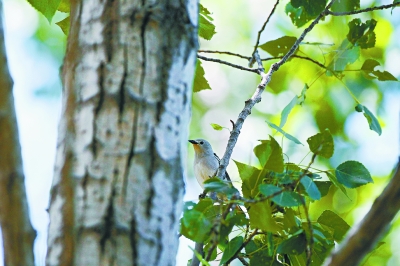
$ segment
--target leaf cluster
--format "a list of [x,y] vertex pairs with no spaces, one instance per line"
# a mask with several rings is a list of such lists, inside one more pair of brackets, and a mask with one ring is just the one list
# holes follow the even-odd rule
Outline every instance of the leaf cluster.
[[307,260],[311,261],[311,265],[320,265],[329,252],[343,237],[350,227],[338,214],[331,210],[325,210],[316,220],[311,220],[308,213],[314,202],[319,201],[328,194],[331,187],[335,187],[346,193],[346,189],[352,189],[373,182],[370,173],[361,163],[354,161],[345,161],[335,169],[323,170],[312,170],[311,166],[317,156],[329,158],[333,155],[334,145],[332,134],[327,130],[310,137],[307,141],[310,151],[313,155],[308,166],[297,165],[293,163],[284,161],[282,149],[272,136],[267,140],[261,140],[259,145],[254,148],[254,153],[260,163],[258,167],[235,161],[242,184],[239,197],[237,190],[228,182],[213,178],[205,182],[206,192],[216,193],[218,197],[217,201],[210,198],[201,199],[198,203],[186,202],[181,223],[181,234],[194,241],[204,244],[205,258],[209,252],[208,261],[219,260],[221,264],[225,264],[235,259],[243,260],[250,265],[279,265],[283,262],[287,265],[305,265]]

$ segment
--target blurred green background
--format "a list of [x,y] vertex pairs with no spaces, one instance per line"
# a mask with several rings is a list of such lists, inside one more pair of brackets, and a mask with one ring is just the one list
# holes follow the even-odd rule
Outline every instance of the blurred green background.
[[[334,78],[326,76],[321,68],[310,62],[298,59],[292,59],[273,75],[271,82],[263,94],[263,98],[245,122],[232,158],[241,162],[256,164],[257,160],[252,151],[260,139],[267,139],[270,134],[283,146],[286,161],[306,165],[309,161],[308,146],[297,145],[271,130],[265,120],[279,124],[281,111],[295,95],[300,95],[305,83],[310,86],[304,104],[293,109],[283,130],[305,143],[308,137],[328,127],[335,138],[335,154],[330,160],[318,159],[313,167],[324,170],[333,169],[345,160],[358,160],[371,171],[375,183],[348,191],[348,197],[331,186],[329,195],[312,205],[311,218],[317,217],[323,210],[331,209],[352,225],[361,219],[384,187],[397,161],[399,154],[399,135],[400,82],[368,80],[360,71],[345,71],[343,81],[362,104],[367,106],[379,119],[383,132],[381,136],[370,130],[363,115],[354,111],[356,103],[346,90],[343,84]],[[47,208],[55,155],[58,122],[61,105],[61,85],[59,71],[65,51],[66,37],[55,23],[66,16],[62,13],[57,13],[51,24],[24,0],[4,0],[4,17],[9,65],[15,84],[14,89],[26,179],[26,184],[33,225],[38,232],[35,248],[36,265],[44,265],[48,221]],[[252,95],[260,80],[259,76],[212,62],[202,62],[212,90],[202,91],[193,95],[192,117],[190,127],[190,138],[204,138],[210,141],[219,157],[223,155],[229,135],[229,130],[216,131],[209,124],[214,123],[231,129],[230,119],[235,121],[246,100]],[[375,48],[363,50],[360,59],[346,69],[358,70],[366,58],[373,58],[381,63],[380,71],[386,70],[400,79],[400,7],[391,12],[387,10],[347,17],[327,17],[306,37],[305,42],[320,42],[328,45],[301,45],[302,55],[311,57],[322,63],[329,62],[332,52],[346,37],[348,30],[344,23],[356,18],[377,20]],[[200,49],[228,51],[250,56],[259,31],[275,2],[266,0],[228,1],[203,0],[202,4],[212,12],[217,33],[210,41],[200,40]],[[400,223],[397,219],[379,247],[368,259],[365,265],[400,265],[400,255],[397,251],[400,244]],[[297,29],[283,11],[288,1],[281,1],[275,14],[261,36],[260,44],[286,35],[298,37],[305,27]],[[201,190],[194,177],[192,169],[193,151],[188,142],[188,156],[185,200],[196,200]],[[177,265],[185,265],[192,254],[189,248],[193,243],[182,239],[177,259]],[[204,56],[217,58],[247,67],[246,60],[224,55],[202,54]],[[235,182],[235,186],[240,187],[236,166],[231,160],[228,171]],[[361,1],[362,7],[392,3],[390,1]],[[266,69],[276,60],[263,63]],[[269,57],[267,53],[260,51],[261,58]]]

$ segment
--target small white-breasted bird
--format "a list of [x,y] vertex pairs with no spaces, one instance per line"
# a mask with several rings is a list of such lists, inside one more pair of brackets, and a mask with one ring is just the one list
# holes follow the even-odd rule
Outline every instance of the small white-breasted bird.
[[[210,178],[214,177],[216,174],[220,163],[220,159],[218,157],[214,152],[209,142],[203,139],[197,139],[188,141],[193,145],[195,153],[194,166],[194,173],[196,178],[203,190],[204,186],[203,182]],[[231,180],[227,172],[225,172],[224,180],[225,179],[231,182]]]

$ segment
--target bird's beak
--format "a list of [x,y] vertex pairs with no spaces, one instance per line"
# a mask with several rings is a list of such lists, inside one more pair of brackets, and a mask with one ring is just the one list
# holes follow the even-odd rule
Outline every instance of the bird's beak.
[[194,140],[187,140],[194,145],[195,145],[199,144]]

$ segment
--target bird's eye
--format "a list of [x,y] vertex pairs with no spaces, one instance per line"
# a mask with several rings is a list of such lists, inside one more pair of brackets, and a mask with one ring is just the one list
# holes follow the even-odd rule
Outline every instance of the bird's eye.
[[200,141],[201,146],[203,144],[205,143],[202,141]]

